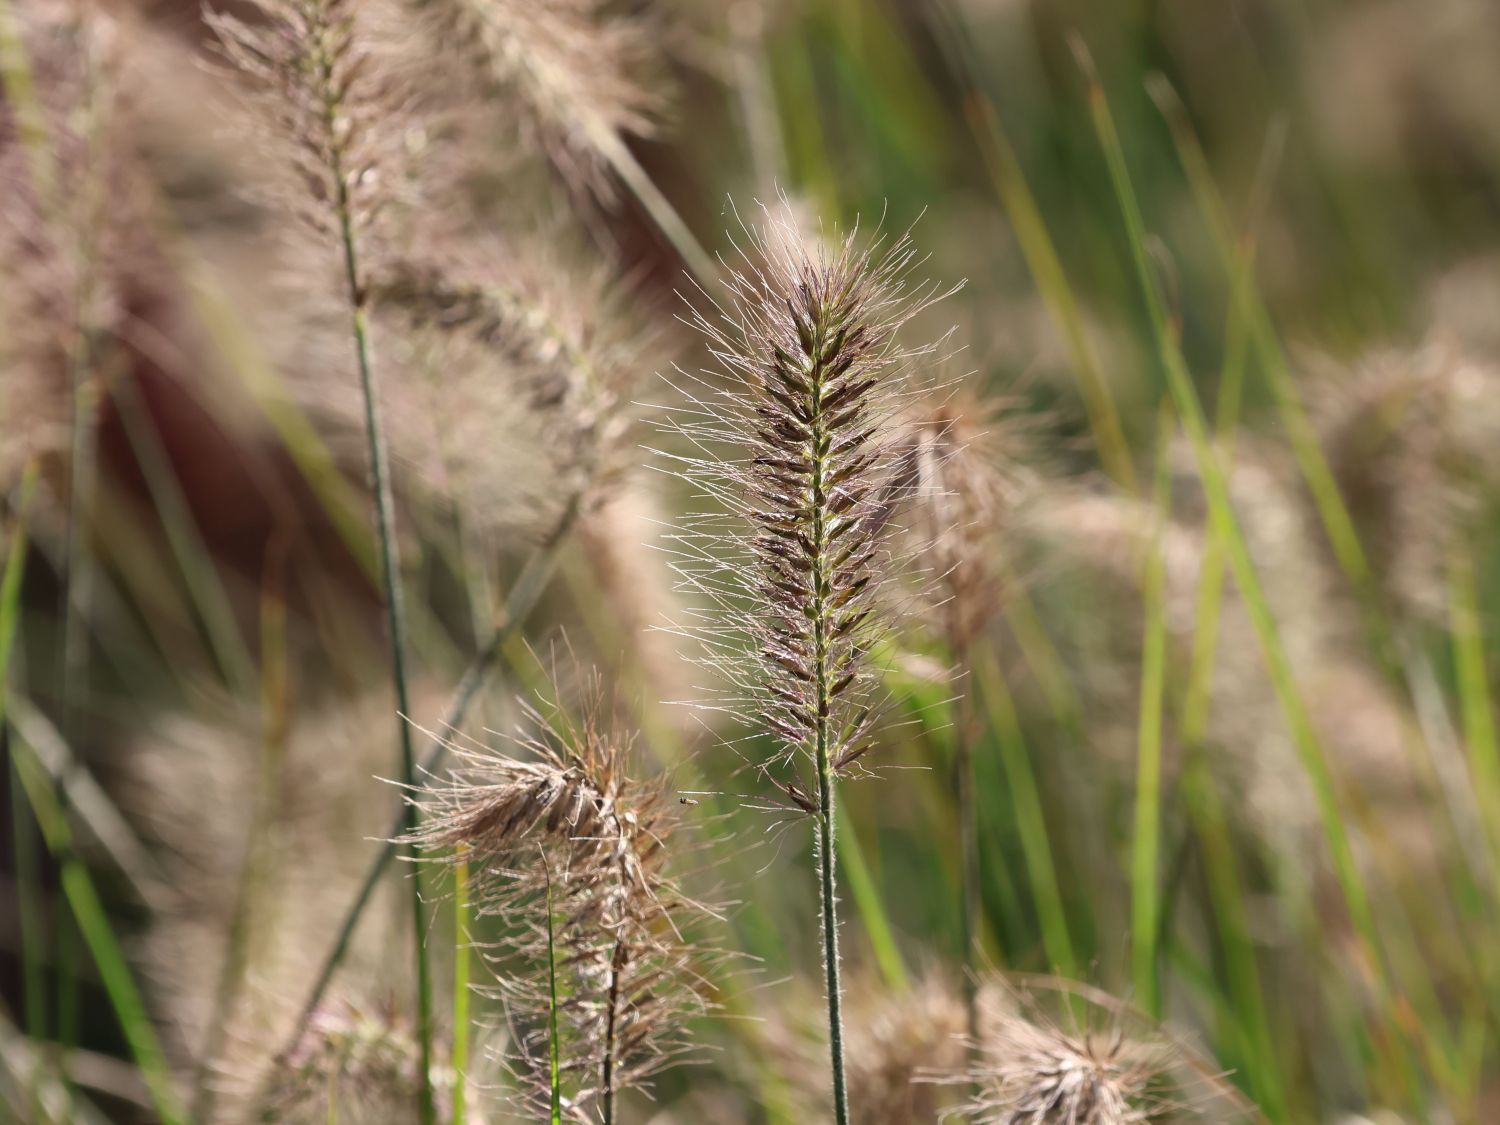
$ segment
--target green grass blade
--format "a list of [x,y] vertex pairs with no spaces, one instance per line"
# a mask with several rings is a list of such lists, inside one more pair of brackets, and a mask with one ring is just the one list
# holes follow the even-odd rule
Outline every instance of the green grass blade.
[[[1077,44],[1087,77],[1090,112],[1121,211],[1154,338],[1175,407],[1188,434],[1207,499],[1214,534],[1223,541],[1231,572],[1240,590],[1269,671],[1275,694],[1315,797],[1333,868],[1365,962],[1389,1015],[1395,994],[1371,905],[1338,804],[1333,776],[1298,690],[1295,677],[1230,500],[1227,481],[1212,444],[1202,407],[1158,289],[1146,244],[1144,222],[1104,92],[1081,45]],[[1420,1105],[1420,1085],[1406,1036],[1392,1026],[1405,1065],[1407,1090]]]
[[157,1115],[165,1125],[178,1125],[186,1122],[170,1078],[166,1060],[131,972],[88,872],[73,853],[70,831],[45,771],[29,751],[23,752],[24,743],[17,737],[11,742],[19,775],[50,852],[60,861],[62,888],[85,943],[94,960],[133,1057],[150,1092]]
[[985,650],[977,655],[974,669],[1000,752],[1007,785],[1013,803],[1025,861],[1049,967],[1063,977],[1075,977],[1078,969],[1039,793],[1011,696],[993,651]]
[[1465,743],[1468,749],[1472,781],[1492,850],[1492,860],[1500,871],[1500,743],[1497,736],[1472,557],[1466,548],[1457,545],[1450,553],[1449,576],[1450,625]]
[[910,987],[910,979],[902,958],[877,884],[870,870],[849,813],[839,805],[835,817],[836,845],[843,874],[886,986],[903,992]]
[[1154,518],[1143,585],[1144,635],[1137,741],[1136,798],[1131,873],[1133,979],[1137,1004],[1154,1019],[1160,1018],[1162,998],[1159,979],[1157,941],[1160,907],[1159,860],[1161,826],[1162,738],[1167,630],[1165,596],[1166,579],[1163,540],[1169,513],[1168,474],[1170,441],[1173,427],[1171,411],[1163,403],[1158,441],[1158,460],[1153,489]]

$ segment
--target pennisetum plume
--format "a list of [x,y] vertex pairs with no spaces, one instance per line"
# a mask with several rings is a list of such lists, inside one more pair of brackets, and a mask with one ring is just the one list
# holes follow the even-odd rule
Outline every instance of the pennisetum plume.
[[724,377],[713,383],[701,378],[671,425],[695,450],[670,456],[679,473],[721,510],[688,520],[676,537],[680,567],[689,588],[712,599],[720,613],[703,633],[708,659],[732,686],[725,707],[753,717],[779,748],[760,768],[791,806],[814,821],[834,1108],[840,1125],[850,1120],[844,1053],[834,841],[836,782],[864,769],[872,731],[870,648],[882,631],[873,596],[890,522],[898,410],[914,359],[933,350],[899,345],[897,329],[940,295],[929,285],[912,288],[905,279],[916,252],[906,236],[886,246],[851,233],[828,248],[802,239],[789,216],[768,212],[765,227],[751,231],[741,265],[725,279],[726,301],[694,316]]
[[[366,311],[366,279],[360,251],[386,200],[382,191],[381,162],[387,147],[380,128],[397,104],[379,65],[362,38],[361,8],[351,0],[255,0],[256,24],[220,12],[208,16],[229,62],[255,83],[270,133],[283,145],[307,192],[302,199],[289,202],[290,210],[334,247],[342,265],[343,291],[363,405],[391,654],[392,679],[400,716],[410,713],[405,666],[406,632],[389,465],[376,390]],[[420,881],[411,882],[418,997],[417,1033],[420,1046],[421,1120],[428,1125],[436,1119],[431,1084],[431,994]],[[398,717],[401,777],[409,785],[416,779],[411,732],[404,718]],[[407,830],[416,828],[417,808],[407,805]]]
[[[523,1104],[545,1119],[555,1096],[569,1120],[614,1123],[621,1092],[643,1086],[686,1053],[685,1022],[713,1007],[707,971],[719,956],[701,942],[710,909],[687,897],[677,881],[695,850],[681,827],[662,781],[636,778],[633,741],[605,723],[596,686],[579,720],[530,712],[537,733],[522,740],[525,760],[484,748],[454,747],[458,762],[445,782],[432,781],[415,796],[427,814],[411,840],[428,858],[470,866],[477,911],[506,923],[505,937],[487,951],[495,963],[498,993],[513,1021],[512,1065],[521,1081]],[[556,1076],[548,1061],[556,1051]]]
[[[981,1125],[1040,1125],[1049,1121],[1077,1125],[1145,1125],[1169,1122],[1251,1120],[1255,1109],[1221,1075],[1217,1068],[1183,1043],[1156,1031],[1132,1032],[1127,1006],[1109,995],[1079,986],[1067,986],[1072,1021],[1068,1027],[1047,1015],[1037,998],[1022,992],[1007,978],[993,975],[981,983],[979,1028],[971,1046],[975,1061],[968,1077],[978,1093],[966,1110],[966,1119]],[[933,1075],[933,1081],[953,1081],[953,1076]]]
[[952,780],[957,805],[961,882],[961,933],[965,996],[971,1037],[977,1028],[975,980],[979,940],[980,878],[975,802],[974,744],[978,736],[972,669],[972,648],[1000,607],[999,578],[994,561],[999,545],[999,525],[1007,506],[1009,486],[1001,467],[1006,457],[995,429],[1000,423],[992,407],[967,390],[959,390],[910,413],[903,450],[912,484],[913,528],[939,596],[931,609],[932,624],[954,669],[958,702]]

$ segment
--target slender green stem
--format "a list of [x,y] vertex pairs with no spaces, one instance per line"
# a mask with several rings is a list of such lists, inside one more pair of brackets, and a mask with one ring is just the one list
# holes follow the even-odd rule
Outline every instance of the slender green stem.
[[1047,959],[1056,972],[1065,977],[1076,977],[1077,963],[1038,786],[1027,751],[1015,705],[994,651],[982,650],[974,668],[979,675],[991,727],[995,732],[1007,789],[1011,797]]
[[[470,1034],[470,945],[469,926],[471,914],[470,899],[470,868],[467,858],[462,858],[454,865],[454,929],[455,933],[452,1066],[454,1074],[452,1125],[466,1125]],[[467,855],[467,845],[460,845],[463,854]]]
[[[323,126],[332,142],[328,149],[346,286],[351,316],[351,329],[362,398],[366,441],[370,459],[384,599],[391,655],[391,672],[396,701],[402,784],[413,787],[417,776],[409,721],[410,707],[405,661],[407,634],[388,456],[373,373],[363,285],[358,260],[348,176],[344,166],[337,78],[332,57],[321,47],[315,54],[319,88],[323,93]],[[417,978],[417,1017],[420,1060],[421,1116],[422,1125],[434,1125],[436,1116],[431,1077],[432,1043],[432,990],[425,944],[426,929],[420,865],[414,864],[410,876],[414,949]],[[403,828],[408,836],[417,828],[417,806],[406,801],[402,806]]]
[[201,1040],[193,1086],[191,1113],[193,1121],[211,1121],[215,1095],[210,1072],[223,1048],[225,1035],[243,987],[249,962],[252,928],[260,904],[288,738],[288,671],[286,655],[286,605],[275,580],[268,582],[261,598],[261,742],[255,790],[243,861],[240,866],[221,968],[209,1021]]
[[1207,499],[1214,534],[1223,542],[1231,572],[1240,590],[1265,659],[1275,693],[1314,793],[1332,865],[1366,963],[1391,1024],[1389,1028],[1407,1087],[1418,1105],[1422,1096],[1411,1042],[1397,1021],[1391,969],[1367,892],[1338,803],[1333,773],[1309,717],[1277,626],[1232,506],[1226,475],[1212,446],[1207,421],[1178,342],[1169,322],[1145,246],[1145,226],[1104,92],[1079,45],[1089,82],[1089,106],[1127,232],[1140,287],[1172,400],[1190,440]]
[[959,699],[953,767],[953,786],[957,809],[960,876],[960,920],[962,980],[970,1052],[976,1052],[979,1032],[977,980],[982,902],[979,861],[974,745],[979,734],[971,661],[966,653],[959,663],[964,670]]

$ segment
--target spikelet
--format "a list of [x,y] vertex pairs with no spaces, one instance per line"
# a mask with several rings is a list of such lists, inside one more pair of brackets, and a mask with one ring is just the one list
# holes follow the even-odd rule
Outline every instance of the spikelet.
[[[669,455],[676,472],[722,510],[686,517],[674,544],[687,591],[714,602],[715,618],[701,631],[709,663],[730,686],[724,709],[756,717],[781,747],[764,769],[829,764],[838,776],[860,769],[872,723],[866,654],[884,627],[872,604],[893,508],[893,494],[902,480],[895,415],[903,404],[913,361],[936,347],[905,348],[896,341],[897,329],[939,296],[931,286],[909,287],[905,276],[916,252],[906,236],[885,247],[849,233],[829,249],[802,240],[788,215],[768,212],[765,227],[747,232],[751,243],[740,267],[726,278],[727,304],[693,316],[724,376],[716,385],[702,379],[667,426],[692,444],[693,454]],[[782,776],[776,783],[804,813],[821,811],[813,786]]]
[[609,198],[610,186],[605,171],[624,151],[624,137],[650,135],[662,105],[655,74],[656,36],[640,14],[612,11],[604,0],[407,0],[440,52],[456,54],[467,65],[482,95],[499,95],[508,117],[521,121],[522,139],[538,144],[568,182]]
[[597,692],[578,723],[532,714],[540,732],[522,741],[531,761],[464,746],[455,747],[458,763],[447,782],[432,782],[418,795],[425,819],[414,840],[427,858],[445,862],[462,853],[471,865],[478,911],[509,922],[505,939],[488,953],[496,966],[495,994],[505,1002],[514,1024],[512,1058],[525,1105],[544,1117],[548,1106],[549,943],[557,943],[553,963],[568,985],[560,990],[561,1056],[566,1110],[571,1120],[590,1121],[623,1090],[643,1086],[689,1050],[683,1023],[712,1007],[705,969],[714,958],[697,940],[707,909],[683,895],[667,866],[680,870],[686,848],[661,782],[633,778],[631,742],[602,726]]

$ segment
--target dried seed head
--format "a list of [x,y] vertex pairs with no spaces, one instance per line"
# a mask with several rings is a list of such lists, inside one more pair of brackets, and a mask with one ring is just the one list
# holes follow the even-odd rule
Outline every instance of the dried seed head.
[[[351,1003],[330,1004],[315,1012],[295,1053],[277,1061],[257,1120],[288,1125],[321,1125],[330,1120],[354,1122],[396,1122],[416,1119],[421,1093],[421,1052],[413,1027],[392,1009],[365,1010]],[[442,1056],[432,1061],[432,1083],[440,1116],[448,1115],[456,1077],[446,1059],[446,1045],[440,1038],[435,1044]],[[472,1119],[482,1124],[483,1118],[473,1116],[476,1099],[472,1095],[467,1099]]]
[[[25,420],[25,424],[7,424],[0,435],[0,494],[9,491],[28,460],[54,458],[66,449],[72,422],[73,382],[93,382],[127,322],[130,292],[155,262],[147,233],[146,183],[136,163],[127,118],[130,104],[121,89],[122,28],[111,15],[75,4],[44,2],[18,9],[18,32],[33,79],[32,99],[0,102],[0,255],[6,263],[7,280],[0,292],[0,418]],[[99,399],[97,387],[83,399],[90,410]]]
[[912,531],[917,541],[915,550],[932,580],[929,617],[953,654],[960,654],[979,636],[1000,607],[1001,593],[996,557],[1002,548],[1002,529],[1016,498],[1014,437],[994,406],[961,388],[918,405],[903,421],[905,432],[899,453],[911,476]]
[[[765,228],[751,231],[741,267],[727,276],[727,303],[693,315],[728,383],[697,380],[699,391],[668,425],[692,445],[692,454],[672,456],[676,470],[721,510],[688,519],[677,535],[678,565],[688,589],[717,603],[720,620],[703,630],[709,662],[733,685],[726,707],[742,714],[751,710],[782,745],[777,762],[814,761],[823,752],[840,772],[862,766],[871,724],[866,654],[882,630],[873,602],[896,493],[903,481],[896,458],[896,412],[910,392],[907,377],[914,359],[932,353],[934,346],[906,349],[897,342],[897,329],[939,296],[928,286],[910,289],[905,279],[915,252],[905,236],[887,247],[849,234],[829,249],[801,238],[789,216],[768,213]],[[758,667],[743,658],[747,648],[758,656]]]
[[1500,370],[1446,347],[1433,345],[1412,353],[1375,355],[1325,390],[1317,410],[1321,444],[1362,535],[1368,557],[1388,598],[1405,612],[1439,618],[1445,611],[1447,553],[1456,537],[1480,509],[1482,496],[1500,480],[1500,409],[1494,405]]
[[[579,724],[535,716],[540,733],[523,741],[533,758],[527,762],[486,750],[458,747],[459,763],[448,782],[430,784],[419,796],[427,815],[412,840],[432,860],[468,859],[479,911],[510,923],[504,942],[488,951],[497,968],[494,993],[504,1001],[514,1023],[511,1059],[528,1107],[545,1114],[548,1096],[549,947],[557,948],[551,962],[567,982],[558,1001],[564,1037],[562,1059],[569,1115],[590,1122],[604,1097],[647,1083],[687,1051],[684,1022],[711,1007],[706,968],[715,957],[698,939],[708,909],[684,896],[667,866],[680,870],[691,853],[660,781],[640,782],[630,775],[631,743],[602,726],[597,693]],[[519,974],[513,967],[517,957],[528,967]]]
[[467,61],[483,95],[501,94],[508,118],[521,121],[523,138],[538,144],[568,181],[609,197],[609,183],[604,171],[625,153],[624,137],[650,135],[661,106],[656,60],[658,36],[642,16],[610,10],[604,0],[408,0],[441,50],[454,52]]
[[251,0],[252,22],[217,10],[205,16],[229,65],[248,79],[260,129],[296,177],[296,186],[269,201],[294,215],[332,247],[338,244],[343,224],[348,224],[368,256],[370,235],[378,234],[380,217],[394,199],[400,123],[406,120],[407,105],[371,45],[373,41],[366,24],[371,8],[351,0]]
[[979,1060],[966,1079],[978,1086],[978,1095],[969,1108],[970,1120],[988,1125],[1140,1125],[1151,1122],[1226,1121],[1243,1119],[1247,1108],[1241,1099],[1188,1056],[1178,1044],[1157,1035],[1134,1039],[1125,1033],[1123,1005],[1111,1000],[1105,1010],[1105,1027],[1070,1033],[1041,1013],[1035,1001],[1016,992],[1006,980],[986,982],[979,992],[979,1031],[975,1047]]
[[846,1032],[852,1109],[858,1120],[875,1125],[898,1125],[939,1120],[943,1110],[953,1105],[953,1090],[929,1079],[933,1074],[951,1074],[964,1066],[966,1016],[963,1002],[947,980],[933,973],[919,981],[909,991],[893,993],[871,982],[869,988],[850,990]]
[[[442,373],[439,379],[410,378],[389,389],[391,440],[398,459],[417,467],[427,486],[447,490],[478,526],[503,526],[502,512],[525,507],[518,517],[539,528],[551,528],[569,503],[587,509],[606,492],[622,470],[620,455],[631,428],[630,402],[645,355],[654,345],[650,319],[598,269],[583,273],[568,268],[555,254],[523,246],[448,256],[443,265],[402,262],[375,276],[370,289],[375,307],[419,330],[414,352],[431,351]],[[494,438],[496,432],[509,432],[525,454]],[[532,482],[534,491],[516,500],[517,479]]]

